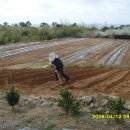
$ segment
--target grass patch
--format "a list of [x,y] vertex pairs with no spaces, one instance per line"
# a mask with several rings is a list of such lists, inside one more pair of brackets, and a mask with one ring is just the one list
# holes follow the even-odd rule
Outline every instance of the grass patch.
[[34,118],[35,117],[30,117],[24,120],[26,121],[23,121],[29,124],[31,124],[33,122]]

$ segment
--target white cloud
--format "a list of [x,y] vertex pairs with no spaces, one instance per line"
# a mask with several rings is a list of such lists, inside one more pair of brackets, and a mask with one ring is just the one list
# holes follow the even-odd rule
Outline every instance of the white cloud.
[[17,22],[30,20],[33,24],[38,24],[42,22],[48,22],[50,23],[54,21],[60,22],[60,20],[64,21],[66,20],[72,22],[76,22],[81,23],[79,22],[90,23],[103,23],[106,21],[109,23],[113,23],[128,24],[130,20],[130,15],[129,10],[130,0],[0,0],[0,23],[2,23],[5,21],[10,22],[8,23],[13,23]]

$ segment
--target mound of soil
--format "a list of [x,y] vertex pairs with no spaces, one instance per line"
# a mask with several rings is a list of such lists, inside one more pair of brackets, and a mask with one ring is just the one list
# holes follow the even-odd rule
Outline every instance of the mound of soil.
[[65,85],[66,86],[61,86],[59,81],[54,81],[54,70],[50,68],[44,69],[19,69],[7,70],[9,69],[4,70],[0,70],[0,89],[4,89],[4,86],[5,80],[15,81],[15,82],[20,89],[21,92],[28,95],[28,94],[43,95],[57,95],[61,89],[67,88],[68,87],[72,90],[74,94],[78,96],[83,95],[88,95],[96,93],[104,93],[112,95],[121,96],[127,99],[128,100],[130,100],[130,70],[125,69],[123,70],[118,69],[102,68],[88,68],[72,67],[68,67],[70,68],[65,68],[65,73],[67,73],[71,78],[71,84]]

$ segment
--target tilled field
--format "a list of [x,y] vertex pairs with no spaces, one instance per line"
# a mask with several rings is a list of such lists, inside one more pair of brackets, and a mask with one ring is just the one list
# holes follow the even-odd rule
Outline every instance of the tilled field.
[[[129,71],[130,63],[130,41],[128,40],[101,39],[66,39],[63,41],[46,42],[44,43],[40,42],[34,43],[17,45],[5,46],[0,46],[0,88],[3,89],[5,80],[11,79],[16,82],[19,86],[22,92],[29,94],[33,93],[37,95],[44,94],[57,95],[62,88],[68,87],[68,85],[62,86],[54,81],[54,70],[50,68],[44,68],[48,60],[48,54],[53,51],[59,55],[63,61],[65,65],[79,65],[85,68],[79,67],[66,67],[65,70],[71,78],[71,84],[70,86],[76,95],[90,94],[99,92],[104,93],[115,95],[122,96],[130,100],[130,69]],[[120,69],[114,67],[113,69],[96,67],[100,65],[105,66],[117,66],[122,68]],[[89,68],[85,67],[86,66],[97,66]]]
[[71,83],[70,85],[60,86],[59,82],[55,82],[54,79],[54,74],[52,69],[27,69],[7,70],[1,70],[0,73],[0,88],[2,89],[4,86],[4,81],[10,79],[15,81],[15,82],[19,87],[22,92],[26,94],[46,95],[57,95],[61,89],[68,87],[78,96],[83,95],[87,95],[95,93],[104,93],[114,95],[121,96],[129,100],[130,100],[130,70],[126,70],[103,68],[84,68],[74,67],[70,67],[65,69],[65,71],[71,78]]
[[130,41],[126,40],[103,39],[102,39],[67,39],[63,41],[61,41],[46,43],[39,42],[35,43],[31,43],[27,45],[26,44],[16,45],[8,46],[10,47],[4,46],[0,47],[0,67],[13,68],[43,68],[46,63],[47,61],[48,63],[48,54],[53,51],[57,53],[61,58],[64,62],[65,64],[69,64],[85,66],[95,65],[115,66],[130,67]]

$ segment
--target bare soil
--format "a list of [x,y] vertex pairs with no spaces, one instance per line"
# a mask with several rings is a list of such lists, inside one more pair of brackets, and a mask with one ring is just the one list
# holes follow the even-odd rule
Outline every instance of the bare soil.
[[[109,56],[110,52],[111,52],[122,44],[127,42],[130,48],[130,41],[128,40],[100,39],[87,39],[82,41],[72,42],[68,44],[59,45],[28,52],[16,55],[3,58],[0,59],[0,93],[2,93],[5,88],[5,81],[8,80],[12,82],[14,81],[17,86],[18,86],[23,97],[32,95],[39,96],[58,96],[62,89],[68,88],[72,91],[75,96],[79,97],[85,95],[91,95],[97,93],[103,93],[116,96],[120,96],[125,99],[130,101],[130,49],[125,53],[121,62],[118,66],[114,66],[114,62],[109,67],[104,64],[100,65],[103,61],[107,55],[109,61],[109,59],[114,57],[113,61],[115,61],[123,55],[121,53],[115,57]],[[104,119],[100,120],[95,120],[91,119],[88,113],[79,118],[74,118],[67,116],[60,110],[52,107],[42,108],[38,107],[34,108],[29,108],[24,104],[20,103],[20,105],[16,107],[16,112],[12,112],[6,103],[2,99],[0,102],[0,130],[14,130],[14,128],[25,127],[41,128],[45,127],[46,121],[59,125],[57,130],[61,130],[61,128],[66,127],[73,128],[77,128],[77,130],[129,130],[129,119],[127,122],[127,126],[121,126],[123,125],[115,126],[111,121],[110,125],[107,121],[106,125]],[[53,51],[59,54],[60,57],[63,58],[79,51],[83,52],[85,48],[89,48],[108,41],[112,42],[112,44],[103,48],[97,50],[93,52],[88,53],[84,58],[74,62],[69,65],[65,62],[65,73],[71,77],[71,83],[61,86],[59,81],[55,82],[54,72],[53,68],[44,68],[44,66],[48,60],[48,54]],[[47,41],[42,43],[32,43],[28,45],[24,44],[20,46],[11,46],[4,48],[0,48],[0,52],[11,50],[22,47],[40,44],[47,44]],[[64,81],[63,77],[61,81]]]
[[[14,81],[19,87],[21,91],[25,94],[47,95],[57,95],[61,89],[68,87],[71,87],[72,91],[78,96],[79,95],[87,95],[99,92],[114,95],[121,96],[125,98],[130,100],[130,70],[128,69],[123,69],[125,70],[120,69],[100,68],[88,68],[72,67],[68,67],[70,68],[65,68],[65,73],[67,73],[71,78],[71,84],[69,85],[61,86],[59,82],[53,81],[55,80],[54,75],[54,71],[52,68],[42,69],[23,69],[1,70],[0,73],[0,88],[3,89],[4,87],[5,80],[9,80]],[[62,81],[64,80],[63,78]]]

